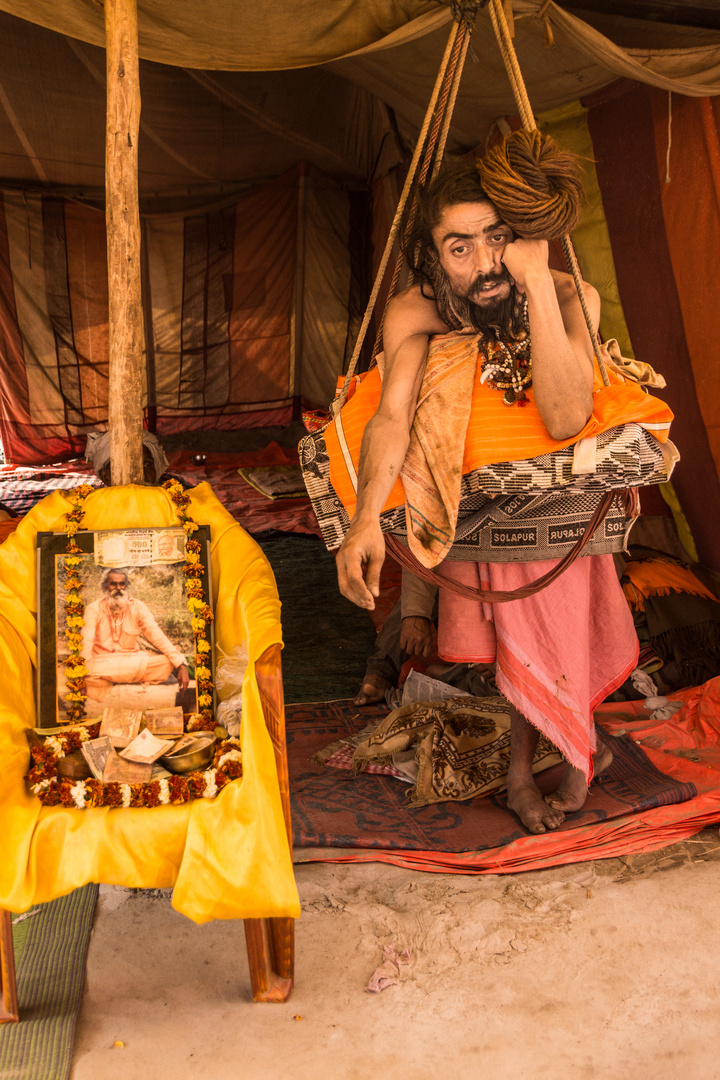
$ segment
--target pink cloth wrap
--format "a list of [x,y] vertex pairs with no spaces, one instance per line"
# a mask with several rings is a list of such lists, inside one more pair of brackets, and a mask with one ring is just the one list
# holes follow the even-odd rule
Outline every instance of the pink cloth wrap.
[[[596,748],[593,709],[624,681],[637,664],[639,645],[632,618],[617,577],[612,555],[579,557],[555,582],[531,597],[495,605],[481,604],[440,588],[438,654],[445,660],[475,662],[497,662],[497,687],[517,709],[557,747],[569,763],[583,771],[589,783],[592,777],[592,756]],[[465,585],[496,590],[516,590],[554,568],[556,560],[538,562],[491,564],[445,561],[441,572]]]

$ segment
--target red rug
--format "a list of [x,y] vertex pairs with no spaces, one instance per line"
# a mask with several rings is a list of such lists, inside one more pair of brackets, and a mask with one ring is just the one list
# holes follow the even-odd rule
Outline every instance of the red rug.
[[[358,711],[348,701],[288,706],[287,717],[294,835],[298,861],[382,861],[417,869],[464,873],[509,872],[657,849],[685,838],[720,819],[720,679],[672,696],[684,706],[669,722],[653,723],[641,702],[601,707],[596,715],[615,753],[614,763],[591,789],[585,809],[570,816],[558,831],[533,837],[505,807],[503,797],[409,809],[405,803],[406,785],[383,776],[353,775],[310,763],[313,752],[385,712],[379,707]],[[557,785],[556,768],[538,779],[545,791]]]

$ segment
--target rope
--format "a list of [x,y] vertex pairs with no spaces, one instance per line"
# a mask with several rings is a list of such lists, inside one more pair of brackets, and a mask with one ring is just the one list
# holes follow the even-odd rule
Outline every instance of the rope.
[[[440,146],[441,132],[441,124],[445,115],[445,122],[443,129],[446,138],[452,116],[452,107],[447,104],[451,100],[454,106],[469,42],[470,32],[464,22],[462,23],[448,67],[447,79],[437,103],[433,125],[428,140],[417,185],[421,186],[426,182],[431,160],[435,157],[434,175],[441,164],[445,141]],[[381,350],[385,317],[390,299],[395,295],[404,262],[404,255],[401,249],[397,257],[384,308],[378,329],[372,355],[373,361]],[[413,228],[418,210],[418,205],[416,199],[412,204],[403,234],[407,236]]]
[[[490,0],[489,6],[490,16],[501,54],[513,91],[520,118],[526,132],[530,133],[537,130],[524,82],[510,34],[501,0]],[[579,267],[569,232],[565,232],[560,239],[564,254],[571,272],[577,292],[598,366],[604,385],[609,385],[609,379],[600,351],[600,343],[588,309]]]
[[514,94],[518,108],[520,118],[524,128],[529,131],[536,127],[531,107],[503,8],[502,0],[490,0],[489,9],[491,21],[494,29],[500,50]]
[[435,179],[441,167],[444,156],[450,126],[454,112],[461,77],[470,43],[470,31],[465,34],[462,44],[458,67],[453,79],[442,128],[439,139],[431,180]]
[[588,310],[579,266],[574,248],[569,234],[565,234],[560,241],[564,255],[571,271],[591,341],[593,349],[603,382],[606,387],[610,384],[605,365],[600,354],[600,342]]
[[338,395],[330,406],[330,412],[333,417],[339,412],[347,396],[349,385],[354,374],[392,250],[398,234],[405,208],[413,186],[414,177],[423,152],[435,109],[440,95],[443,90],[447,71],[460,32],[468,33],[464,21],[461,27],[458,22],[454,20],[427,110],[387,240],[383,254],[343,385]]

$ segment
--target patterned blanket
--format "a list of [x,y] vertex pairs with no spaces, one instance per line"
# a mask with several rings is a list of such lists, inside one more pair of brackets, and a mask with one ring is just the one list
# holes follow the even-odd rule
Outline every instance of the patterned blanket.
[[[463,801],[495,793],[505,788],[510,756],[510,705],[506,699],[498,697],[479,698],[463,696],[430,703],[411,703],[394,710],[358,745],[353,758],[353,769],[358,772],[364,771],[370,763],[383,764],[390,762],[392,755],[414,747],[418,770],[417,780],[409,793],[409,802],[416,807],[444,801]],[[560,762],[563,758],[553,745],[541,734],[532,771],[540,772]]]

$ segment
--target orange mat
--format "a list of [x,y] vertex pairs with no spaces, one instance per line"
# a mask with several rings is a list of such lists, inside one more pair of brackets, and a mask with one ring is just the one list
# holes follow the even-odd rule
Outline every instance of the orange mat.
[[656,850],[687,838],[707,826],[720,821],[720,677],[705,684],[671,695],[671,700],[682,701],[684,707],[668,721],[653,722],[642,701],[618,705],[602,704],[594,716],[609,734],[625,732],[637,742],[657,769],[680,781],[694,783],[698,793],[694,799],[556,833],[524,837],[496,849],[455,853],[373,849],[359,850],[305,849],[297,853],[297,861],[354,862],[384,862],[416,870],[463,874],[508,873]]

